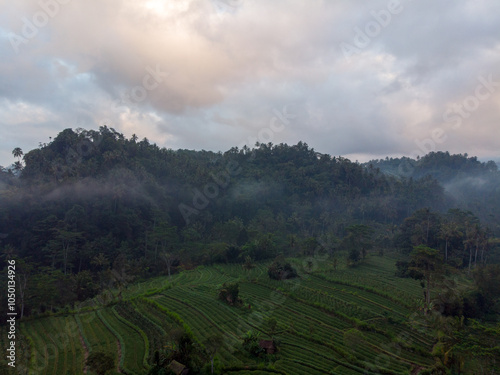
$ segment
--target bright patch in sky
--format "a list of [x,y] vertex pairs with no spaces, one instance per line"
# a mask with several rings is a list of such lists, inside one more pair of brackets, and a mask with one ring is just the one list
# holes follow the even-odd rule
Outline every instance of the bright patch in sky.
[[144,3],[145,8],[154,14],[158,16],[163,17],[174,15],[188,10],[189,6],[189,2],[185,1],[178,0],[174,1],[164,0],[151,0]]

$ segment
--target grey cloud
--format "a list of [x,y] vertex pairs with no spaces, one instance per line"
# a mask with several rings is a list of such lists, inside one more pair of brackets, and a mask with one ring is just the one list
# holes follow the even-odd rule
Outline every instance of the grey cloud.
[[[105,121],[128,136],[134,133],[166,147],[223,150],[253,137],[269,123],[273,109],[293,104],[300,116],[272,141],[294,143],[301,139],[322,152],[333,154],[384,155],[410,155],[416,147],[416,141],[428,139],[435,128],[446,129],[447,140],[435,148],[484,156],[499,156],[498,124],[500,89],[455,130],[443,121],[443,114],[453,103],[460,103],[475,91],[478,76],[491,74],[500,82],[500,4],[494,0],[464,1],[401,0],[402,12],[392,15],[389,23],[347,62],[340,43],[354,43],[355,28],[363,29],[376,18],[372,15],[388,8],[387,0],[338,2],[294,0],[254,1],[197,0],[169,2],[124,0],[69,2],[27,43],[19,45],[18,55],[11,47],[8,32],[22,34],[22,17],[32,18],[40,9],[38,2],[10,2],[0,0],[1,39],[0,84],[0,113],[8,114],[0,119],[2,134],[17,134],[1,139],[2,148],[33,147],[32,137],[45,142],[48,132],[53,134],[69,126],[97,127]],[[142,85],[150,67],[168,73],[155,89],[147,90],[145,100],[123,103],[121,98]],[[47,113],[47,119],[29,115],[25,122],[13,121],[18,103],[26,104],[29,114],[42,107]],[[4,166],[12,161],[2,152],[0,162]]]

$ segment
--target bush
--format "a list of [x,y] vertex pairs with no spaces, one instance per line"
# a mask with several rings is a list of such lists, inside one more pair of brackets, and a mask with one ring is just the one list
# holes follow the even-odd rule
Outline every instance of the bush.
[[236,283],[224,283],[220,289],[219,288],[218,298],[223,301],[229,304],[230,305],[239,305],[243,302],[242,301],[239,297],[239,285],[236,281]]
[[264,349],[260,347],[259,343],[260,339],[260,336],[258,332],[256,333],[250,330],[245,334],[243,342],[243,348],[249,353],[253,356],[257,357],[262,355],[265,351]]
[[290,263],[283,260],[276,260],[268,267],[268,274],[271,279],[278,280],[282,280],[294,278],[298,277],[297,271],[292,267]]
[[94,351],[89,354],[86,362],[87,366],[98,375],[103,375],[107,372],[115,367],[114,357],[110,354],[105,352],[99,351]]

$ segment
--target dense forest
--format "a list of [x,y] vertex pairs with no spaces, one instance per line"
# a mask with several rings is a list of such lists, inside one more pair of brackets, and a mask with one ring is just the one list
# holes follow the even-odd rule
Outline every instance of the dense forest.
[[379,168],[384,174],[406,178],[419,179],[429,176],[438,181],[449,197],[453,199],[453,206],[464,210],[471,211],[498,233],[499,229],[498,206],[500,208],[500,176],[497,165],[494,161],[482,162],[475,157],[470,157],[466,154],[462,155],[451,155],[447,152],[432,152],[427,155],[416,160],[405,157],[401,158],[389,158],[371,161],[365,165],[374,168]]
[[[411,361],[397,357],[388,374],[411,368],[413,373],[443,374],[447,371],[474,371],[477,366],[495,370],[500,352],[495,342],[500,305],[500,222],[497,214],[500,207],[500,173],[495,162],[482,163],[474,157],[438,152],[413,160],[409,158],[376,160],[364,164],[316,152],[306,144],[263,144],[220,152],[164,149],[134,135],[130,139],[106,126],[98,130],[66,129],[49,142],[24,154],[20,148],[13,149],[14,165],[0,170],[0,245],[2,266],[10,259],[16,259],[17,307],[25,335],[36,334],[39,318],[54,323],[73,318],[79,326],[80,341],[73,343],[88,352],[62,367],[102,366],[117,367],[121,373],[161,373],[180,361],[197,373],[213,373],[216,349],[220,347],[221,337],[211,335],[202,345],[197,340],[210,326],[197,326],[199,320],[184,316],[196,329],[196,336],[178,314],[186,306],[197,306],[200,298],[223,315],[226,304],[246,315],[264,286],[300,304],[294,314],[313,306],[318,316],[333,314],[352,327],[328,349],[311,326],[304,329],[312,335],[303,336],[291,326],[279,331],[286,320],[269,317],[264,326],[288,340],[293,335],[307,339],[310,345],[322,343],[318,350],[328,350],[325,359],[340,353],[336,363],[350,370],[367,371],[381,352],[376,346],[364,350],[351,342],[363,342],[370,331],[397,346],[401,331],[423,336],[422,343],[403,346]],[[237,369],[250,361],[262,368],[269,359],[261,350],[274,352],[279,341],[259,341],[259,332],[234,333],[233,319],[220,321],[222,334],[242,339],[240,359],[219,357],[219,366]],[[107,352],[87,350],[102,345],[92,341],[91,327],[79,319],[87,315],[107,326]],[[121,346],[144,341],[143,360],[134,361],[113,348],[118,337]],[[22,352],[34,367],[41,346],[28,339]],[[173,326],[154,331],[150,327],[156,313],[172,320]],[[420,334],[400,319],[411,312],[427,330]],[[160,279],[161,287],[141,291],[141,282]],[[3,324],[7,316],[7,296],[2,295],[0,311]],[[287,280],[296,279],[306,293],[293,290]],[[468,368],[465,363],[471,349],[477,356]],[[165,352],[162,339],[173,343],[175,349]],[[382,319],[383,329],[368,322]],[[339,299],[338,293],[348,293],[348,300]],[[169,310],[173,303],[181,303],[174,312]],[[176,281],[184,278],[191,280],[189,285]],[[67,346],[63,346],[59,355],[67,355]],[[389,284],[394,296],[384,291]],[[321,289],[338,291],[333,296]],[[240,283],[243,288],[245,301],[240,296]]]
[[[404,158],[374,161],[363,165],[344,158],[317,153],[305,143],[294,145],[256,144],[254,148],[233,148],[226,152],[175,150],[162,148],[134,135],[128,139],[113,129],[102,127],[98,130],[66,129],[48,143],[26,153],[17,148],[13,153],[18,160],[10,170],[2,168],[0,184],[0,245],[4,257],[16,256],[22,259],[20,277],[26,277],[26,291],[21,295],[23,315],[50,310],[91,297],[107,286],[125,285],[131,281],[205,264],[243,262],[247,259],[256,261],[283,256],[313,255],[319,249],[333,256],[338,249],[355,249],[349,255],[354,263],[365,257],[366,252],[393,249],[408,255],[414,246],[422,244],[439,250],[444,260],[455,267],[466,269],[498,261],[499,219],[496,215],[500,206],[500,175],[494,162],[482,163],[465,155],[432,153],[418,160]],[[470,191],[479,185],[477,193]]]

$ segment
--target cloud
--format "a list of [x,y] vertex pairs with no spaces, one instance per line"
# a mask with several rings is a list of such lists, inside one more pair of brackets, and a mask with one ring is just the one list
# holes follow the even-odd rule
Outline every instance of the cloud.
[[[287,105],[295,109],[297,118],[272,139],[276,143],[305,141],[319,151],[335,155],[359,155],[366,158],[388,155],[410,155],[419,149],[418,144],[430,139],[436,127],[445,130],[446,140],[434,148],[497,158],[500,144],[498,125],[500,88],[466,118],[458,130],[442,118],[447,109],[473,95],[480,75],[500,80],[500,4],[494,0],[462,1],[401,0],[393,14],[388,0],[339,2],[284,0],[200,0],[167,2],[154,0],[138,2],[132,0],[86,1],[9,2],[0,0],[0,54],[0,94],[1,166],[14,161],[5,151],[21,145],[27,151],[67,127],[95,128],[106,123],[129,136],[134,133],[166,147],[177,148],[224,150],[257,136],[273,118],[273,110]],[[341,43],[355,46],[358,51],[347,60]],[[360,29],[369,43],[362,47],[356,44]],[[12,44],[14,34],[27,40],[17,44],[17,53]],[[27,38],[28,23],[41,25]],[[46,11],[40,4],[59,4]],[[43,12],[52,14],[43,22]]]

